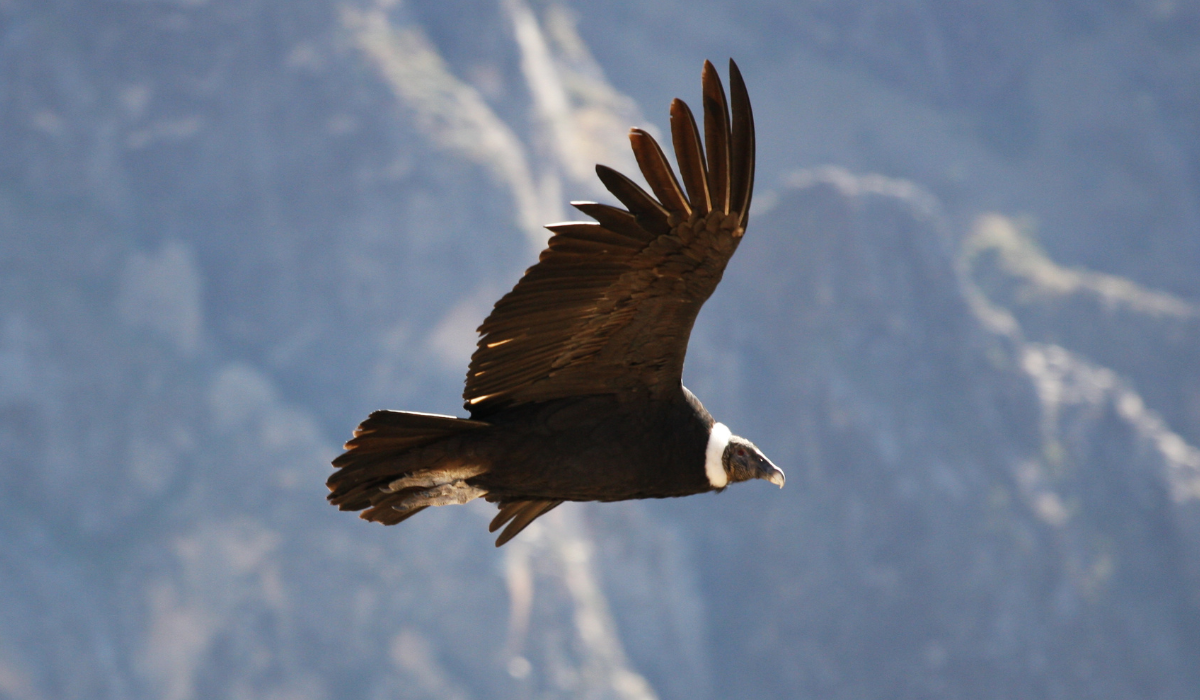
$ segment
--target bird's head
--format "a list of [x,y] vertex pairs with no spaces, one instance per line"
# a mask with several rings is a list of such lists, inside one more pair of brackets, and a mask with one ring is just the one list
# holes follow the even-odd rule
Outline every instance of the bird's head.
[[782,488],[786,482],[784,472],[774,465],[752,442],[738,436],[731,436],[729,443],[725,449],[722,460],[726,472],[729,476],[729,482],[737,482],[755,479],[763,479]]
[[759,479],[763,479],[782,488],[785,483],[785,474],[777,467],[749,440],[732,434],[727,427],[720,423],[715,423],[711,430],[707,454],[706,469],[710,483],[714,488],[721,489],[731,483]]

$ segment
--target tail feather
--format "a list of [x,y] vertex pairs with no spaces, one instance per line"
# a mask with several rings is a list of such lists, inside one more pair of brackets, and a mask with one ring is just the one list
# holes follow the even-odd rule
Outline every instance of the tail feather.
[[375,411],[355,430],[353,438],[345,444],[346,451],[332,462],[337,469],[326,482],[331,492],[327,499],[342,510],[366,510],[360,517],[388,525],[397,524],[427,507],[442,502],[454,502],[443,489],[436,493],[431,489],[411,488],[393,489],[388,486],[399,479],[423,473],[431,474],[430,483],[437,482],[438,464],[427,464],[407,459],[413,451],[467,431],[488,427],[488,423],[440,415],[391,411]]
[[372,453],[391,452],[415,448],[466,430],[487,427],[487,423],[442,415],[382,410],[373,412],[355,429],[353,438],[345,443],[344,448],[348,451],[333,461],[334,466],[341,467]]
[[378,506],[366,511],[362,514],[362,518],[374,522],[378,522],[384,525],[396,525],[426,509],[428,506],[421,506],[404,511],[398,510],[389,506]]

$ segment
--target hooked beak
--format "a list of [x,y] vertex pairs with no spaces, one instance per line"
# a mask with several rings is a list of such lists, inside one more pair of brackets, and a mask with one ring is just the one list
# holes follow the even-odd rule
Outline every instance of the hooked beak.
[[777,485],[779,488],[783,488],[786,480],[784,472],[777,467],[763,456],[763,464],[760,465],[760,478],[768,481],[773,484]]

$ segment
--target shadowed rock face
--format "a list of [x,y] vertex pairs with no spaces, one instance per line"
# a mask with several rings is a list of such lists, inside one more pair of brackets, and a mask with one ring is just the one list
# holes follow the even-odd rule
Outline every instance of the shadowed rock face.
[[[1200,657],[1195,302],[1194,107],[1186,8],[1103,10],[1059,3],[953,13],[809,3],[739,5],[737,13],[658,2],[581,4],[579,33],[557,4],[212,2],[0,2],[0,661],[0,696],[20,698],[387,697],[1197,698]],[[323,503],[328,461],[362,414],[383,407],[455,412],[475,326],[532,259],[537,222],[562,219],[565,199],[596,197],[593,161],[630,171],[622,130],[645,121],[598,67],[663,125],[669,97],[694,95],[701,58],[694,43],[717,32],[746,70],[760,128],[760,189],[748,236],[697,326],[685,379],[718,418],[762,447],[790,476],[783,492],[764,484],[688,501],[561,508],[498,553],[481,533],[493,509],[429,512],[395,530],[368,526]],[[1140,282],[1063,267],[1021,246],[995,212],[1036,215],[1041,242],[1061,262],[1092,265]],[[808,171],[769,196],[796,166],[828,161],[917,181]],[[677,16],[683,29],[652,32]]]
[[[956,273],[953,252],[931,201],[909,185],[879,178],[855,178],[835,171],[815,175],[755,221],[757,238],[727,275],[726,294],[705,332],[720,357],[736,357],[735,424],[753,422],[757,439],[799,474],[785,495],[758,493],[717,505],[699,563],[704,589],[713,599],[736,602],[712,609],[712,638],[735,660],[720,679],[727,693],[763,681],[819,697],[1053,697],[1058,684],[1112,698],[1149,692],[1165,697],[1188,698],[1200,678],[1186,658],[1197,650],[1200,610],[1196,603],[1200,459],[1116,374],[1058,346],[1024,341],[1015,326],[988,322],[996,315]],[[746,513],[752,510],[766,536],[746,540]],[[755,314],[742,313],[746,299],[757,299]],[[756,595],[740,597],[750,580]]]
[[1059,266],[1047,258],[1017,223],[995,214],[978,218],[963,246],[963,261],[972,280],[999,313],[1009,313],[1027,339],[1060,345],[1113,369],[1131,381],[1141,395],[1183,437],[1194,445],[1200,443],[1200,365],[1195,360],[1200,341],[1200,307],[1186,300],[1136,285],[1121,277]]

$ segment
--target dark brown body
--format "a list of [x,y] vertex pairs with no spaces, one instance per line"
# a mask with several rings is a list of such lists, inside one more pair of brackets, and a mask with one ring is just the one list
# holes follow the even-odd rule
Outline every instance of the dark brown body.
[[413,459],[425,466],[448,460],[475,462],[488,468],[488,472],[467,481],[488,490],[488,501],[547,499],[575,501],[606,501],[684,496],[712,490],[704,471],[705,449],[713,419],[694,396],[682,387],[673,398],[649,402],[611,396],[576,397],[522,406],[488,418],[493,427],[467,432],[413,453]]

